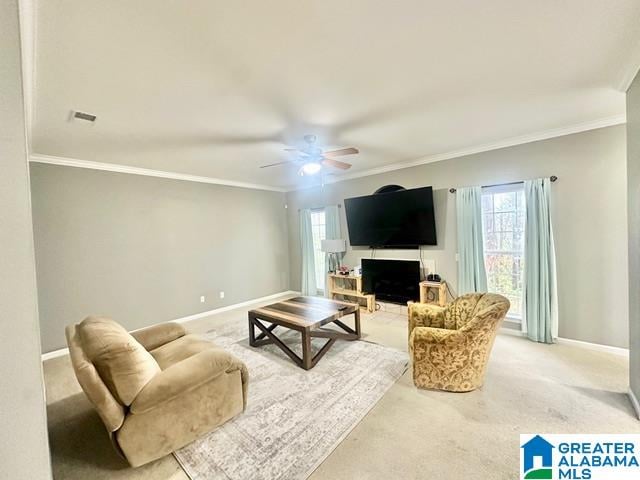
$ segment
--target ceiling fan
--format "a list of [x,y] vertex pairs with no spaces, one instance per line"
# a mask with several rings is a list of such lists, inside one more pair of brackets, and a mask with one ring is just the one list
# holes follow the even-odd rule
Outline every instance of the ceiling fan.
[[360,153],[358,149],[353,147],[345,148],[329,151],[324,151],[316,145],[317,136],[313,135],[305,135],[304,139],[307,145],[302,148],[284,148],[288,152],[297,152],[297,157],[295,160],[279,162],[272,164],[260,166],[263,168],[289,164],[300,165],[299,175],[314,175],[321,171],[322,167],[331,167],[345,170],[349,169],[353,165],[335,159],[334,157]]

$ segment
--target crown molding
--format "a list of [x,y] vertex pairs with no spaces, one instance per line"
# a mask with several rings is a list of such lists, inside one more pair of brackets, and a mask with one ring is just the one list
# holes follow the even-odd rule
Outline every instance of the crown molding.
[[38,154],[32,154],[29,158],[30,162],[65,166],[137,175],[211,184],[251,189],[271,191],[284,193],[287,189],[265,185],[234,181],[211,177],[198,176],[173,172],[162,171],[124,165],[98,162],[54,156]]
[[[436,162],[514,146],[626,123],[626,116],[622,114],[596,120],[505,139],[468,148],[419,158],[408,162],[400,162],[324,179],[325,185],[358,178],[390,172]],[[50,164],[90,169],[179,180],[277,192],[284,192],[316,188],[321,185],[303,186],[292,186],[285,188],[207,177],[172,172],[162,171],[124,165],[38,154],[31,154],[29,162]]]
[[[460,157],[534,142],[592,130],[626,123],[626,114],[620,114],[595,120],[547,130],[501,140],[496,142],[488,143],[449,152],[426,156],[407,162],[400,162],[333,177],[324,179],[324,184],[330,184],[363,177],[380,174]],[[286,191],[295,191],[320,187],[322,185],[314,185],[310,186],[290,186]]]
[[628,63],[621,70],[617,87],[618,90],[624,93],[628,90],[637,74],[640,70],[640,37],[632,49],[631,55]]

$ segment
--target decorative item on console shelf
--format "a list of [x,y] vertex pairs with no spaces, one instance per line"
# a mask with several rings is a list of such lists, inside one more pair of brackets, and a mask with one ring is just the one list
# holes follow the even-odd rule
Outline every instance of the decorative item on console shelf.
[[346,276],[350,275],[350,270],[348,266],[340,266],[337,270],[336,274],[337,273],[341,275]]

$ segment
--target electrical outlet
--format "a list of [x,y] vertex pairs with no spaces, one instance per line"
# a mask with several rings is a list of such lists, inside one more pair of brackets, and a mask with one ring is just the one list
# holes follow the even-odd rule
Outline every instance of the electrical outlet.
[[224,299],[225,294],[224,291],[220,291],[219,294],[220,299]]
[[203,303],[205,302],[205,296],[201,296],[200,298],[200,302]]

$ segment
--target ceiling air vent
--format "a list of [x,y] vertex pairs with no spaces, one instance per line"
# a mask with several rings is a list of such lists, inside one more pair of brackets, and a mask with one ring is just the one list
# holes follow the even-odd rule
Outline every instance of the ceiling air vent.
[[96,115],[94,115],[87,113],[78,111],[74,111],[73,117],[78,119],[85,120],[90,122],[94,122],[97,118]]

